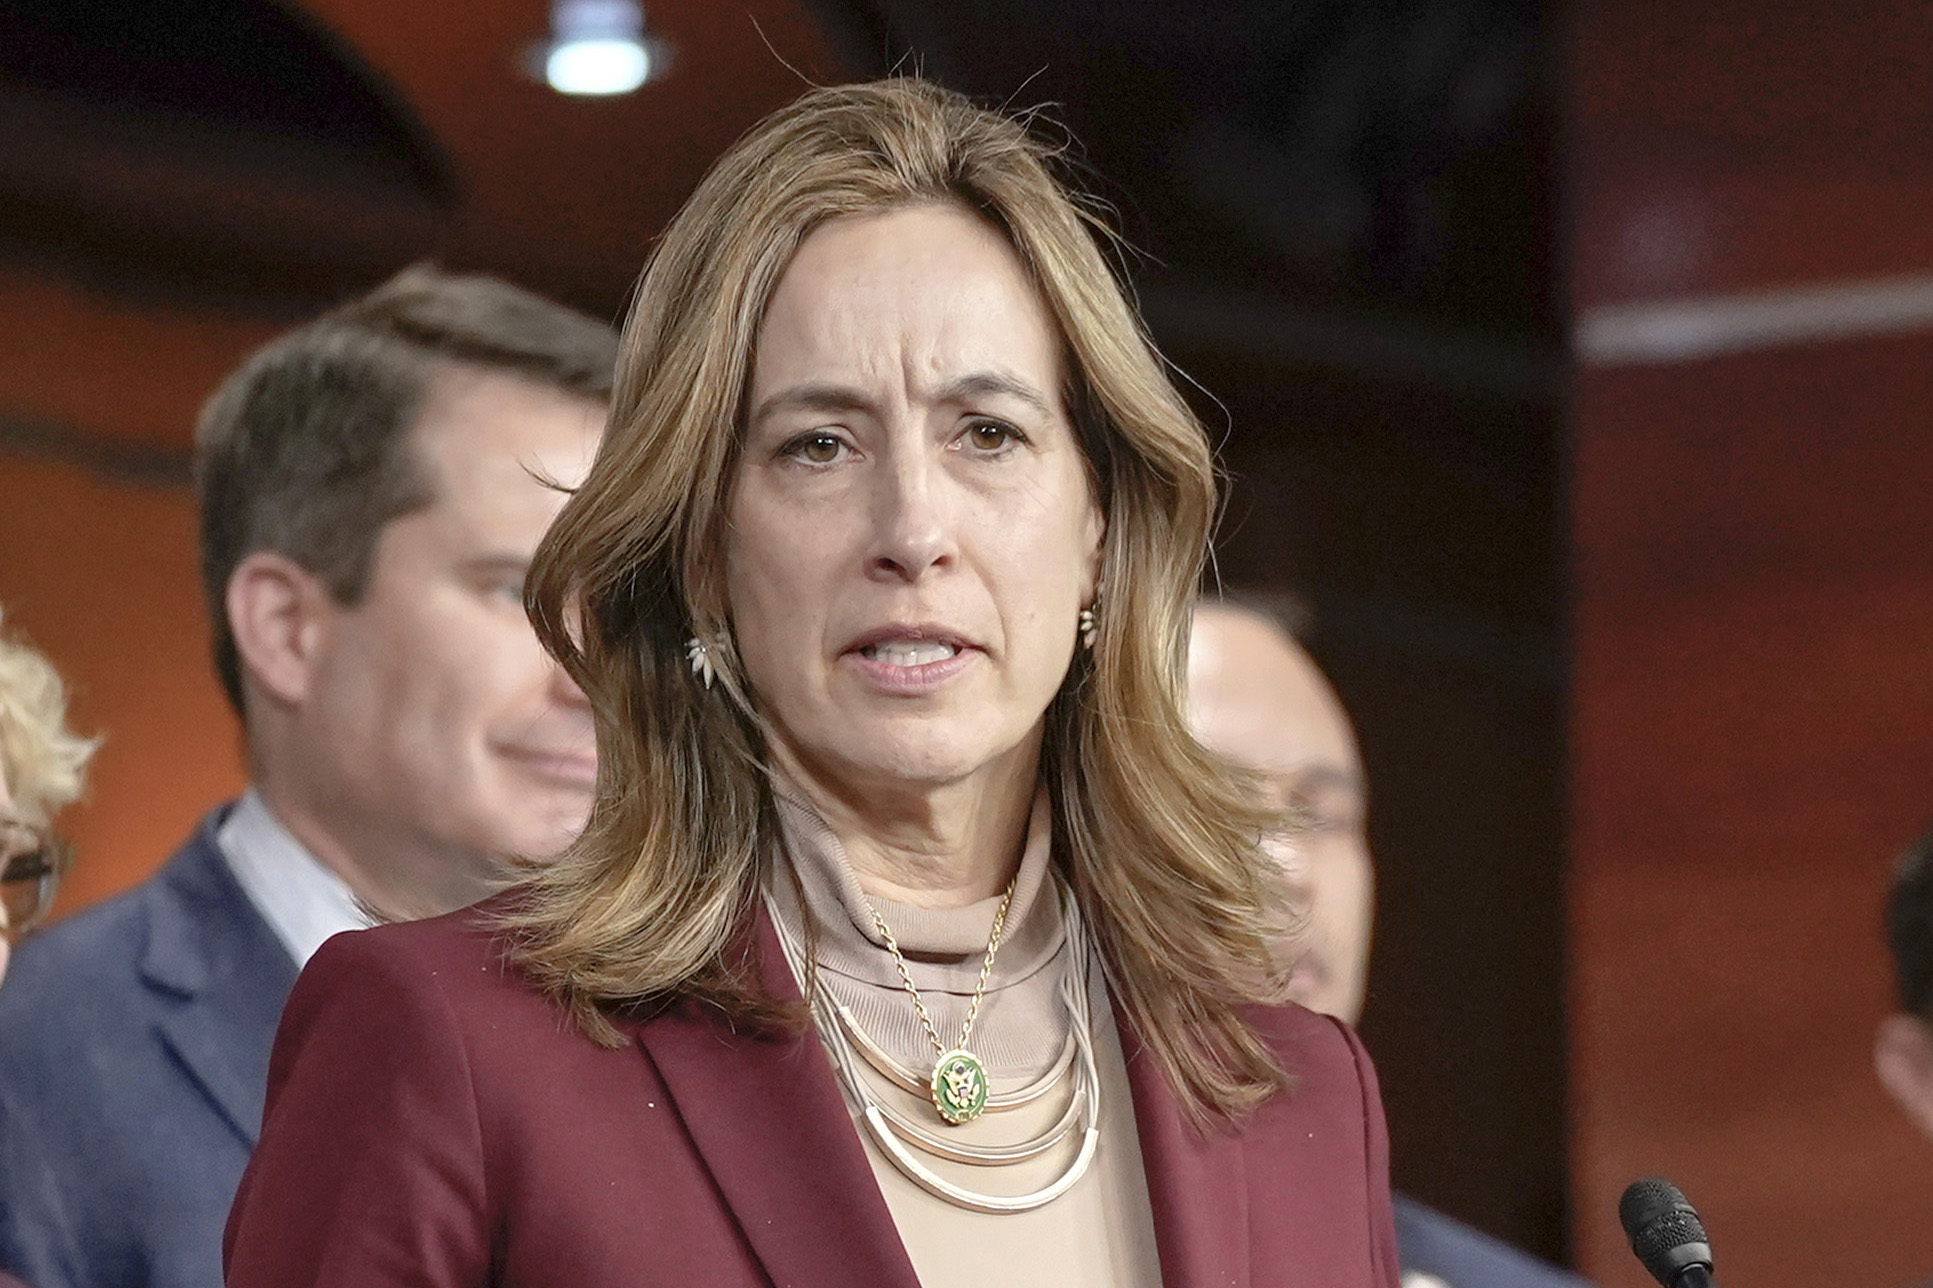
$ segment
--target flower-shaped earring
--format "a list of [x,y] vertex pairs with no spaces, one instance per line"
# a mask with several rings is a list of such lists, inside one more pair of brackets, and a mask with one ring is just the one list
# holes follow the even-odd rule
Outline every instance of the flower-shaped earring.
[[716,672],[710,649],[699,637],[693,636],[687,641],[686,654],[693,674],[700,676],[705,689],[710,690],[715,682]]
[[1081,609],[1078,619],[1078,625],[1081,641],[1084,647],[1090,651],[1094,648],[1098,632],[1098,624],[1093,607]]

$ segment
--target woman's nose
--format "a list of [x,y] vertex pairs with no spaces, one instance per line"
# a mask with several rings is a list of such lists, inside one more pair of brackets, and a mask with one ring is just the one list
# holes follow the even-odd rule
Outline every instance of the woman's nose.
[[911,582],[951,562],[955,553],[951,509],[943,470],[922,452],[893,453],[888,467],[877,476],[874,547],[869,556],[869,570],[873,575]]

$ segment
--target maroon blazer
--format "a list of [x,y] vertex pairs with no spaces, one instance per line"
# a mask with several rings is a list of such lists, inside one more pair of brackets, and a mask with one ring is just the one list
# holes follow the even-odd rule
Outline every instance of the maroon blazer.
[[[816,1033],[761,1038],[735,1032],[720,1013],[690,1005],[624,1027],[634,1041],[615,1051],[596,1046],[503,961],[501,946],[472,912],[334,937],[304,970],[283,1017],[271,1064],[264,1130],[229,1219],[224,1252],[228,1288],[382,1288],[741,1286],[917,1288],[917,1281]],[[1187,1124],[1155,1064],[1119,1014],[1165,1288],[1395,1288],[1397,1277],[1384,1125],[1373,1069],[1353,1034],[1336,1021],[1288,1006],[1255,1020],[1297,1082],[1233,1130],[1202,1136]],[[767,984],[781,997],[799,994],[762,913],[759,932]]]

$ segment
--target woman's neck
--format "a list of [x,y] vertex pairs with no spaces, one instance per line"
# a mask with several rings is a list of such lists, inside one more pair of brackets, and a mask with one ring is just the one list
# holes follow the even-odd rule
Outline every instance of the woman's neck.
[[999,894],[1015,875],[1025,843],[1038,774],[1038,749],[989,764],[965,779],[942,783],[915,783],[902,780],[857,782],[774,747],[772,761],[781,786],[817,812],[840,843],[862,890],[870,896],[915,906],[940,908],[964,906]]

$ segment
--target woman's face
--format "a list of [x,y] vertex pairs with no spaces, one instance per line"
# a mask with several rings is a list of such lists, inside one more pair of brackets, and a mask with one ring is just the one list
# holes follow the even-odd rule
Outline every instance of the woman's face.
[[1063,400],[1059,334],[1018,258],[998,232],[963,208],[935,203],[831,220],[807,237],[779,282],[757,340],[742,454],[730,497],[725,586],[742,661],[783,763],[829,785],[949,784],[986,772],[1035,773],[1044,711],[1066,674],[1076,641],[1078,614],[1094,597],[1104,525]]

